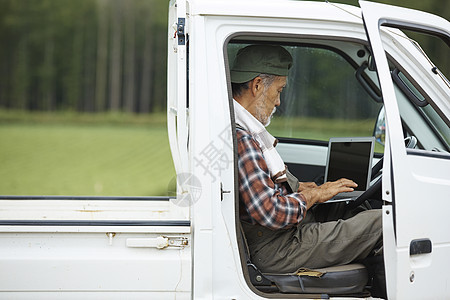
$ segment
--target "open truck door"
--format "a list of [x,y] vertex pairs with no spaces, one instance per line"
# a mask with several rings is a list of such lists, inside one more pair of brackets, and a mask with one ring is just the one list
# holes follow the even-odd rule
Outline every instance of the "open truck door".
[[[364,1],[360,1],[364,21],[381,88],[386,115],[386,143],[383,173],[382,195],[387,204],[383,209],[384,248],[387,287],[389,299],[427,299],[432,295],[441,299],[450,297],[448,267],[450,263],[450,235],[448,231],[450,220],[448,216],[450,188],[450,155],[448,148],[450,93],[448,81],[423,53],[421,49],[411,39],[411,49],[416,48],[416,54],[405,50],[402,64],[403,68],[395,66],[398,60],[390,54],[393,41],[386,36],[386,31],[403,33],[394,28],[411,30],[438,36],[450,46],[450,23],[442,18],[423,12]],[[409,149],[405,147],[404,138],[411,135],[421,135],[417,149]],[[409,85],[409,92],[425,95],[423,102],[404,100],[409,98],[401,85]],[[443,125],[440,129],[424,111],[433,110]],[[403,74],[402,81],[395,80],[399,73]],[[431,145],[428,140],[436,139],[435,145]]]

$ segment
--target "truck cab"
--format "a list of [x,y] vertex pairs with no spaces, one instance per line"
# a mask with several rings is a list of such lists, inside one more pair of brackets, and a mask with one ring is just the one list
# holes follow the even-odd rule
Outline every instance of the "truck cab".
[[[226,277],[228,295],[244,295],[248,297],[288,297],[277,291],[271,294],[258,287],[246,262],[245,246],[239,228],[235,129],[230,81],[230,65],[238,49],[251,44],[272,44],[284,46],[294,58],[294,66],[290,71],[279,109],[267,130],[279,139],[277,149],[290,170],[302,181],[314,181],[320,184],[324,173],[329,138],[339,136],[375,136],[378,141],[373,162],[382,172],[371,198],[376,198],[374,205],[383,211],[384,259],[389,299],[429,298],[431,289],[438,298],[448,294],[448,279],[434,275],[445,273],[449,236],[442,229],[449,226],[442,210],[425,213],[426,207],[446,207],[450,193],[448,177],[449,162],[449,82],[415,42],[399,29],[414,29],[441,37],[448,42],[449,23],[444,19],[421,12],[362,1],[359,8],[336,4],[288,1],[275,4],[266,1],[233,3],[227,2],[189,1],[182,5],[172,6],[171,24],[178,34],[169,45],[169,82],[177,82],[178,87],[168,88],[174,93],[169,100],[168,113],[172,123],[172,153],[180,162],[176,168],[178,174],[191,173],[201,182],[202,195],[191,203],[192,216],[202,216],[193,230],[195,248],[193,252],[193,292],[201,297],[216,293]],[[189,193],[189,186],[179,185],[180,194]],[[200,283],[199,290],[194,286],[206,273],[208,280]],[[170,69],[170,60],[177,68]]]
[[277,149],[290,171],[302,181],[323,182],[329,139],[333,137],[375,137],[377,141],[373,163],[372,191],[365,195],[376,209],[383,210],[383,254],[388,299],[444,299],[450,297],[450,275],[446,272],[450,262],[450,221],[448,217],[450,188],[450,82],[417,43],[404,33],[404,29],[436,35],[450,46],[450,23],[445,19],[423,12],[364,1],[357,7],[327,2],[285,1],[245,1],[171,0],[169,5],[167,115],[169,140],[177,178],[177,194],[169,197],[7,197],[0,198],[0,298],[41,299],[144,299],[293,299],[327,298],[334,299],[372,298],[366,289],[349,294],[323,292],[320,287],[313,293],[303,291],[302,278],[296,274],[277,274],[285,278],[289,277],[299,284],[289,292],[279,283],[253,269],[240,226],[237,164],[236,133],[230,77],[230,66],[238,50],[250,44],[268,44],[281,45],[290,52],[294,60],[278,111],[267,130],[279,139]]

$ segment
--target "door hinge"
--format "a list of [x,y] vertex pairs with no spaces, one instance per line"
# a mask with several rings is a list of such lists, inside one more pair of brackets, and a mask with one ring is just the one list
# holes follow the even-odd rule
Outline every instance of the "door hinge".
[[185,45],[186,40],[185,37],[185,18],[178,18],[177,29],[178,46],[179,45]]
[[160,249],[173,248],[177,248],[179,249],[188,246],[189,242],[188,238],[183,236],[170,236],[172,237],[164,236],[159,236],[155,238],[130,238],[126,240],[127,247],[138,248],[155,248]]

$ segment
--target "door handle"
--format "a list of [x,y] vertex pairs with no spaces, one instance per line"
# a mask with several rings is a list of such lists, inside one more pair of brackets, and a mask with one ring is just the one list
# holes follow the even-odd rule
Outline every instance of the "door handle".
[[430,253],[432,252],[432,244],[430,239],[415,239],[417,240],[412,240],[410,243],[410,256],[412,255],[416,255]]
[[182,248],[186,247],[189,243],[188,238],[183,236],[175,237],[159,236],[155,238],[128,238],[126,241],[126,246],[133,248],[155,248],[159,249],[174,248]]

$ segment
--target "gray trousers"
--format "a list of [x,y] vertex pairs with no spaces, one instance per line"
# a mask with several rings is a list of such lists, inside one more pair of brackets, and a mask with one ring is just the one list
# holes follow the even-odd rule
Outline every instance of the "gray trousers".
[[360,207],[353,211],[346,211],[345,203],[318,204],[307,212],[305,219],[296,226],[285,230],[271,230],[260,225],[252,225],[242,221],[243,230],[246,236],[250,251],[252,261],[263,273],[289,273],[297,271],[300,267],[311,268],[319,268],[346,264],[363,259],[382,246],[382,231],[381,210],[366,210]]

